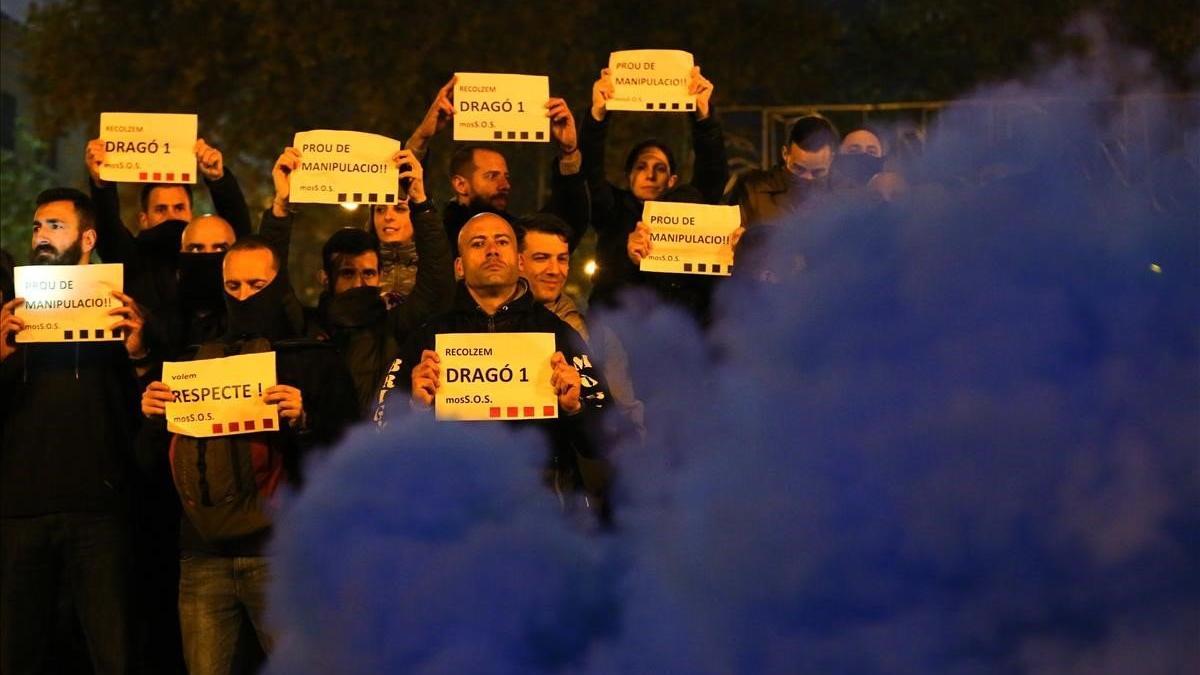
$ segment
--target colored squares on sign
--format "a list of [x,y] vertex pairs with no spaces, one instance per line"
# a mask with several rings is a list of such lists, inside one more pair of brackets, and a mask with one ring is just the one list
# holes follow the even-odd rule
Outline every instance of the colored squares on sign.
[[79,333],[80,335],[80,339],[88,339],[89,335],[89,331],[86,329],[80,329]]
[[369,193],[368,195],[368,199],[367,201],[371,203],[375,203],[378,201],[377,196],[378,198],[378,193]]
[[139,175],[139,180],[148,180],[148,173],[146,172],[139,172],[138,177]]
[[520,132],[520,138],[523,140],[527,140],[529,137],[529,132],[527,131],[524,131]]
[[500,140],[498,139],[503,139],[503,132],[499,131],[495,131],[493,137],[495,139]]
[[684,263],[683,267],[685,272],[692,272],[693,270],[693,265],[690,263]]
[[64,333],[64,339],[67,340],[72,340],[74,336],[74,331],[72,330],[65,330]]
[[153,180],[156,181],[161,181],[162,179],[162,174],[159,172],[154,172],[153,175]]
[[535,410],[533,406],[525,406],[523,412],[525,417],[530,417],[534,416],[534,410]]
[[219,434],[223,433],[223,425],[220,423],[214,423],[212,426],[212,432],[215,434]]
[[543,406],[543,416],[554,416],[555,410],[553,406]]
[[507,408],[507,417],[517,417],[519,413],[519,408],[515,406],[511,406]]
[[105,333],[104,329],[96,329],[95,332],[95,336],[93,336],[97,339],[101,339],[104,337],[104,333]]
[[500,407],[491,407],[489,410],[489,417],[493,418],[497,418],[501,417],[501,412],[502,412]]
[[229,422],[229,432],[240,432],[240,424],[237,422]]
[[507,138],[510,140],[515,140],[516,138],[516,132],[514,131],[511,131],[507,132]]
[[545,137],[545,132],[538,131],[535,135],[536,140],[543,140]]
[[685,105],[685,109],[690,111],[694,109],[694,103],[686,103]]
[[244,422],[244,431],[254,431],[256,426],[254,420],[248,420]]
[[649,110],[653,110],[654,108],[654,104],[652,103],[646,103],[646,109]]
[[350,201],[351,200],[347,199],[348,195],[347,193],[338,193],[337,202],[342,203]]
[[396,195],[388,193],[390,194],[385,194],[385,198],[384,201],[389,204],[394,202],[395,200],[395,196]]
[[190,180],[190,174],[188,173],[185,173],[181,174],[181,180],[185,182],[189,182]]
[[262,425],[264,430],[269,430],[274,428],[274,420],[270,418],[263,418]]

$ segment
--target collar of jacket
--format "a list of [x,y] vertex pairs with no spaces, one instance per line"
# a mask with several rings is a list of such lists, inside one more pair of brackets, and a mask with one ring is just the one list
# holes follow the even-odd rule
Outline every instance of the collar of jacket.
[[[531,311],[535,303],[533,296],[528,289],[528,285],[524,278],[518,278],[516,289],[513,295],[497,310],[496,315],[511,313],[522,313]],[[459,282],[454,305],[455,311],[487,315],[475,300],[467,289],[464,282]]]
[[777,164],[768,171],[764,176],[760,184],[756,187],[756,191],[774,194],[787,193],[790,184],[790,180],[787,168],[781,164]]

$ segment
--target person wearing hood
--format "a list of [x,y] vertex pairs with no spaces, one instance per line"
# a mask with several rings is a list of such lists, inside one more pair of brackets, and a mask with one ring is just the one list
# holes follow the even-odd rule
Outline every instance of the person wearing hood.
[[[264,351],[275,351],[277,384],[264,391],[264,402],[279,405],[280,430],[202,439],[167,434],[163,414],[173,395],[169,387],[158,379],[148,384],[142,396],[141,410],[148,420],[139,436],[138,445],[153,450],[169,462],[181,503],[179,612],[188,673],[227,673],[237,658],[238,635],[247,620],[268,655],[273,643],[264,621],[266,588],[271,573],[267,547],[277,492],[283,484],[299,487],[304,459],[311,452],[332,447],[348,427],[358,419],[351,378],[338,354],[329,344],[299,337],[283,300],[290,291],[272,245],[262,238],[250,236],[239,239],[226,254],[222,265],[227,321],[225,332],[218,340],[199,347],[195,358],[212,358]],[[212,494],[225,494],[225,499],[211,499]]]
[[[508,212],[511,186],[507,160],[497,148],[481,144],[468,144],[457,147],[450,159],[450,186],[454,194],[443,209],[443,224],[449,241],[455,242],[462,227],[473,216],[483,212],[495,213],[511,223],[514,217]],[[556,214],[571,226],[572,248],[576,245],[585,233],[589,218],[587,185],[581,172],[582,160],[575,120],[564,99],[555,97],[545,103],[546,117],[550,118],[550,135],[559,150],[551,166],[551,192],[549,200],[540,210]],[[413,151],[417,160],[427,164],[425,157],[430,141],[449,124],[454,113],[453,98],[456,76],[441,88],[421,121],[404,146]]]
[[[400,180],[408,182],[407,197],[401,209],[393,205],[374,206],[370,231],[346,228],[334,233],[323,245],[321,279],[323,290],[316,308],[305,310],[305,331],[308,336],[336,345],[354,379],[360,410],[367,411],[389,360],[412,331],[426,319],[450,307],[453,300],[455,284],[449,247],[431,202],[426,198],[422,166],[410,150],[400,150],[390,159],[401,168]],[[300,151],[287,147],[275,165],[276,196],[271,208],[264,213],[262,231],[276,233],[276,238],[289,239],[295,216],[287,209],[291,173],[300,163]],[[409,251],[416,268],[409,283],[406,274],[391,270],[400,281],[389,288],[384,287],[381,246]]]
[[462,279],[453,308],[427,321],[402,348],[400,359],[389,369],[397,386],[383,385],[374,420],[385,425],[389,416],[405,414],[411,409],[408,401],[392,402],[396,398],[411,398],[411,407],[423,411],[430,410],[440,383],[440,360],[434,350],[437,334],[491,332],[541,332],[554,334],[556,352],[551,356],[552,380],[558,402],[558,418],[517,423],[540,427],[550,438],[551,450],[545,473],[548,485],[561,497],[580,490],[595,501],[602,518],[611,469],[606,459],[604,418],[612,397],[581,336],[535,298],[526,281],[520,277],[521,267],[514,228],[497,214],[484,213],[474,217],[465,224],[459,235],[455,274]]
[[[194,219],[191,185],[145,183],[141,189],[137,236],[133,235],[122,223],[117,185],[100,179],[100,169],[106,157],[103,140],[93,139],[86,145],[85,162],[89,173],[92,197],[97,209],[98,253],[104,262],[125,264],[134,274],[144,277],[147,296],[138,300],[155,312],[172,309],[178,301],[177,275],[180,265],[182,231]],[[222,152],[198,138],[195,149],[199,173],[208,187],[217,214],[231,226],[236,238],[251,233],[250,215],[237,179],[224,163]]]
[[[126,331],[123,341],[17,344],[14,339],[26,326],[15,310],[25,301],[18,295],[0,307],[0,673],[44,673],[49,666],[60,596],[68,598],[82,628],[96,673],[130,673],[134,663],[133,644],[130,511],[135,508],[131,492],[132,442],[138,425],[136,364],[147,356],[141,311],[126,293],[112,292],[122,305],[112,310],[112,329]],[[54,188],[39,194],[33,220],[30,262],[34,265],[87,265],[97,243],[94,206],[86,194],[71,188]]]
[[830,176],[839,142],[838,132],[831,122],[818,115],[807,115],[795,121],[789,133],[789,140],[781,149],[781,163],[770,169],[749,171],[740,178],[729,195],[729,202],[741,208],[743,226],[749,228],[761,223],[774,221],[786,214],[795,212],[816,195],[830,192]]
[[[619,291],[635,281],[638,271],[627,256],[627,241],[641,219],[645,202],[659,199],[663,194],[679,185],[678,167],[672,150],[661,141],[649,139],[635,145],[626,157],[624,169],[629,189],[618,188],[607,181],[605,170],[605,156],[608,127],[607,101],[613,96],[614,89],[609,70],[604,68],[593,86],[591,107],[582,127],[583,167],[590,193],[591,223],[597,234],[596,255],[597,270],[592,280],[591,302],[597,304],[613,304]],[[711,105],[714,85],[694,67],[691,74],[689,92],[696,96],[696,111],[689,113],[695,156],[691,189],[699,202],[714,204],[719,201],[728,178],[728,169],[722,128]]]

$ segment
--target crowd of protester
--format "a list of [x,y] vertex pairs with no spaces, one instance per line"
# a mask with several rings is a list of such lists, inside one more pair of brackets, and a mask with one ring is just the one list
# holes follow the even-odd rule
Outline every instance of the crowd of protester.
[[[591,513],[602,528],[620,526],[611,448],[643,438],[648,425],[624,347],[599,316],[586,316],[565,289],[574,250],[590,227],[596,234],[596,265],[588,311],[617,306],[631,287],[678,306],[706,326],[719,276],[641,272],[638,264],[652,252],[651,230],[640,220],[647,200],[738,205],[743,225],[735,234],[735,275],[760,282],[804,269],[802,251],[791,269],[767,264],[774,228],[803,226],[803,212],[823,199],[859,200],[882,206],[920,189],[889,158],[888,134],[869,125],[843,131],[818,114],[795,120],[775,166],[731,179],[719,115],[710,101],[715,87],[694,68],[691,81],[692,181],[682,184],[680,159],[666,143],[646,138],[624,154],[625,186],[612,185],[604,173],[612,82],[603,70],[579,122],[562,98],[546,102],[555,156],[551,195],[537,213],[509,213],[511,184],[505,154],[496,146],[463,144],[452,151],[448,184],[432,186],[422,167],[429,145],[452,121],[453,80],[443,87],[403,149],[392,156],[408,196],[394,204],[372,206],[363,227],[339,229],[321,247],[321,296],[313,308],[300,303],[287,270],[292,230],[298,217],[290,201],[290,176],[302,160],[298,148],[284,148],[272,168],[274,196],[254,232],[251,213],[223,151],[197,140],[195,158],[216,213],[195,214],[189,185],[144,184],[135,235],[122,221],[117,186],[100,178],[105,146],[95,139],[83,153],[90,178],[86,191],[60,186],[43,191],[32,208],[31,265],[124,264],[124,287],[111,314],[124,342],[19,344],[13,339],[24,327],[6,253],[0,321],[0,555],[0,672],[54,672],[64,615],[78,621],[90,665],[99,673],[233,673],[272,651],[271,629],[265,618],[273,499],[286,486],[300,490],[307,458],[331,450],[354,424],[384,425],[403,415],[429,415],[442,379],[434,338],[443,333],[538,332],[555,336],[550,368],[559,411],[554,419],[513,423],[540,429],[549,441],[543,482],[564,510]],[[201,439],[167,432],[164,414],[173,393],[162,377],[162,363],[274,351],[278,384],[265,392],[265,402],[279,405],[280,431]]]

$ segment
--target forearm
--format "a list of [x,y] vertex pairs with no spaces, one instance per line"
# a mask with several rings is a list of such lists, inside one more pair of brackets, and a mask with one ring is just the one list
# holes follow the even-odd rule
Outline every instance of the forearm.
[[232,227],[237,237],[242,237],[251,233],[251,216],[239,183],[230,169],[225,166],[223,176],[215,181],[205,180],[217,214],[226,220]]
[[724,189],[729,177],[727,157],[722,128],[713,109],[710,109],[710,115],[702,120],[692,116],[693,145],[695,149],[695,159],[693,184],[703,195],[707,203],[718,203],[723,195]]
[[107,181],[102,187],[89,180],[93,205],[96,211],[95,225],[97,238],[96,249],[103,262],[110,263],[132,264],[135,259],[135,246],[133,234],[126,228],[121,219],[119,197],[116,184]]

